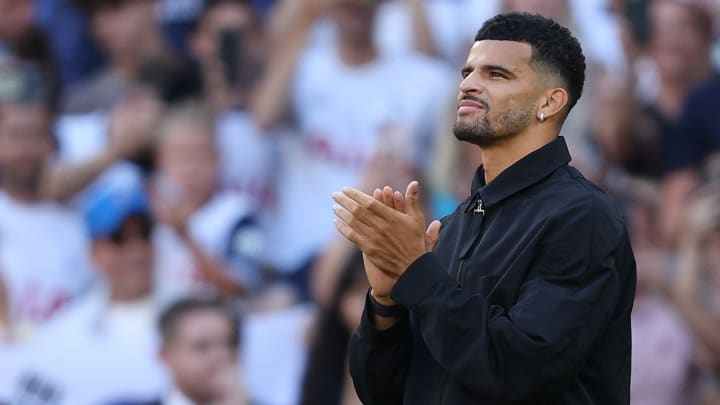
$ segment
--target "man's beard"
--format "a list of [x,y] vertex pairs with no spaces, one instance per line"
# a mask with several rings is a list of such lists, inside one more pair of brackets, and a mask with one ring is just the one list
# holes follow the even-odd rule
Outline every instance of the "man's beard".
[[490,122],[489,117],[490,110],[486,108],[486,112],[482,118],[471,123],[463,123],[458,120],[454,123],[453,130],[454,134],[457,139],[483,147],[491,146],[501,140],[512,136],[518,133],[527,127],[533,115],[533,105],[526,105],[513,110],[507,110],[500,113],[493,127]]

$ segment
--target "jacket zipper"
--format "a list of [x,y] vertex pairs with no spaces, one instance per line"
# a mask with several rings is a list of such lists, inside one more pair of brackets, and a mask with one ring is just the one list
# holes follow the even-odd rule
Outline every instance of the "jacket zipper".
[[[447,384],[447,380],[448,378],[446,374],[444,374],[438,387],[438,394],[435,401],[433,403],[436,405],[443,405],[442,402],[445,395]],[[460,259],[460,266],[457,275],[456,283],[462,288],[463,282],[464,270],[466,259]],[[475,204],[476,204],[476,209],[472,212],[475,214],[480,214],[484,216],[485,213],[482,200],[478,199]]]

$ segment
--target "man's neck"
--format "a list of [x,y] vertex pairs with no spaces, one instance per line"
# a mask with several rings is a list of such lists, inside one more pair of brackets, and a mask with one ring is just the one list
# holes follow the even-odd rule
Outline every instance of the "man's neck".
[[537,133],[533,133],[519,134],[505,138],[492,145],[483,147],[481,150],[485,181],[485,184],[489,184],[493,180],[501,173],[514,164],[529,154],[556,139],[557,135],[551,132]]

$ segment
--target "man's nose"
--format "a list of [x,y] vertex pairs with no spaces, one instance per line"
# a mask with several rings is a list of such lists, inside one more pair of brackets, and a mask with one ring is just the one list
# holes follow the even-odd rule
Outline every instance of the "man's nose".
[[462,94],[475,94],[482,93],[484,90],[478,76],[475,72],[472,72],[462,80],[459,86],[459,89]]

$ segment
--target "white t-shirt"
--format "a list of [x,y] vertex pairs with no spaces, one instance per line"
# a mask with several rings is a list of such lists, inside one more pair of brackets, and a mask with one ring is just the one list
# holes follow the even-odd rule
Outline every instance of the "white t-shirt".
[[33,326],[48,320],[68,302],[87,290],[93,279],[89,257],[89,242],[83,221],[73,212],[54,203],[46,202],[26,204],[17,201],[0,191],[0,272],[8,290],[11,318],[21,326]]
[[221,185],[225,188],[238,192],[247,197],[253,205],[263,213],[271,209],[275,204],[274,181],[279,158],[277,151],[275,137],[262,131],[248,112],[237,112],[227,112],[219,116],[216,123],[217,141],[220,157]]
[[[157,397],[169,387],[169,378],[158,356],[159,339],[156,327],[157,307],[151,299],[128,303],[115,303],[110,305],[102,288],[98,288],[61,313],[44,327],[33,340],[22,346],[0,353],[0,363],[7,357],[13,370],[4,370],[4,390],[0,390],[0,398],[12,398],[17,403],[84,405],[104,404],[114,400]],[[41,402],[42,396],[52,396],[56,401]]]
[[107,136],[108,114],[103,112],[95,112],[83,114],[68,114],[60,116],[56,122],[55,127],[55,133],[58,143],[58,157],[61,161],[74,162],[80,162],[91,159],[99,155],[107,146],[108,139]]
[[[260,278],[258,262],[264,247],[264,237],[260,227],[253,215],[252,207],[242,195],[230,191],[226,191],[215,195],[202,207],[190,217],[188,225],[190,235],[209,256],[227,264],[229,275],[250,288],[257,286]],[[196,267],[191,251],[172,229],[163,224],[157,224],[153,234],[156,258],[155,284],[157,294],[162,302],[167,302],[188,294],[202,293],[210,288]]]
[[314,46],[301,57],[291,92],[291,101],[298,119],[300,140],[282,139],[283,168],[278,179],[278,209],[272,223],[272,256],[268,259],[281,271],[293,271],[325,244],[334,230],[331,193],[345,186],[358,186],[371,157],[391,143],[384,135],[397,132],[392,128],[402,128],[411,137],[406,142],[412,150],[402,151],[415,163],[422,164],[427,162],[440,114],[445,111],[456,91],[456,79],[443,65],[415,54],[381,56],[375,61],[360,67],[349,67],[340,61],[334,46]]

